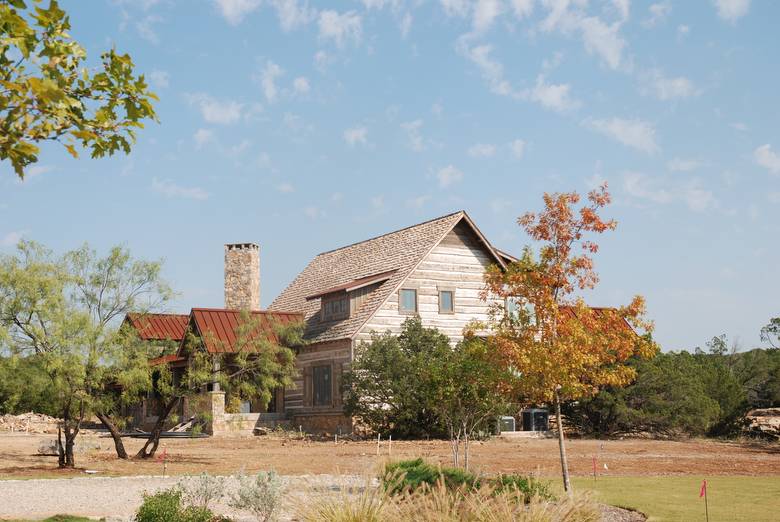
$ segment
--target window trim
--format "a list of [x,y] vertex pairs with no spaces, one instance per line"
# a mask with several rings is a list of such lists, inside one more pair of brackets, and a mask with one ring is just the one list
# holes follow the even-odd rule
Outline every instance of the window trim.
[[[351,301],[350,296],[347,292],[343,294],[331,294],[328,296],[323,296],[321,299],[321,312],[320,317],[323,322],[347,319],[351,316]],[[346,301],[346,311],[339,314],[331,315],[326,314],[326,304],[331,303],[337,301]]]
[[[438,287],[438,308],[439,314],[451,315],[455,314],[455,289],[448,287]],[[451,309],[447,310],[443,309],[442,304],[443,303],[442,296],[445,292],[451,294],[450,301]]]
[[[398,290],[398,310],[400,314],[409,315],[414,315],[418,314],[419,310],[419,289],[415,287],[403,287]],[[409,291],[414,292],[414,310],[407,310],[403,308],[403,300],[402,296],[404,291]]]

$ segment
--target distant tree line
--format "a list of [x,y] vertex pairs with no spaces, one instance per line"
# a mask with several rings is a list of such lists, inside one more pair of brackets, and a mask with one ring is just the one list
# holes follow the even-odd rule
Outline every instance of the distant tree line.
[[[566,404],[564,410],[571,426],[584,434],[609,436],[644,433],[663,436],[734,436],[742,430],[745,415],[750,409],[780,407],[780,350],[773,348],[738,352],[735,344],[730,350],[724,335],[707,342],[705,350],[697,347],[693,353],[686,351],[662,353],[650,360],[632,362],[637,372],[636,380],[627,387],[606,387],[590,398]],[[770,325],[779,323],[776,318]]]

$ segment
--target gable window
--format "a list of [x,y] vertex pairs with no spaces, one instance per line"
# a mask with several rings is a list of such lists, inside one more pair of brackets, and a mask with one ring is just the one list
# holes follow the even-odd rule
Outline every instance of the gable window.
[[313,382],[313,406],[331,406],[332,402],[332,384],[331,365],[313,366],[312,378]]
[[454,314],[454,290],[439,290],[439,314]]
[[329,298],[323,297],[322,304],[322,319],[326,321],[331,320],[343,319],[348,317],[350,313],[350,305],[348,296],[345,294],[337,297],[331,297]]
[[399,311],[402,313],[412,314],[417,313],[418,309],[417,302],[417,289],[401,289],[399,292]]

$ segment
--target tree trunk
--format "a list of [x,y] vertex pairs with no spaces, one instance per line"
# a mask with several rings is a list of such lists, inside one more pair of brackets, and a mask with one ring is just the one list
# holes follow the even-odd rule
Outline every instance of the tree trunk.
[[61,469],[65,467],[65,452],[64,447],[62,443],[62,425],[58,425],[57,452],[58,450],[58,465]]
[[153,457],[159,445],[159,440],[165,423],[172,410],[178,403],[180,399],[179,397],[174,397],[165,406],[153,428],[146,442],[136,455],[137,458],[147,459]]
[[556,414],[559,446],[562,471],[564,487],[564,490],[571,496],[571,488],[566,451],[565,446],[564,435],[561,412],[561,404],[559,392],[559,388],[556,388],[555,393]]
[[469,443],[470,441],[468,432],[466,432],[464,436],[464,460],[463,458],[464,465],[464,470],[468,471],[469,467]]
[[96,415],[107,430],[108,430],[112,437],[115,445],[115,450],[119,459],[128,459],[129,457],[124,447],[120,433],[116,426],[108,416],[98,411]]

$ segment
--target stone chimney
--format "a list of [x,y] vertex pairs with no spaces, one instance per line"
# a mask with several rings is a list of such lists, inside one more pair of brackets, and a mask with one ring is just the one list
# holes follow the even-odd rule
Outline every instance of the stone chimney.
[[224,291],[225,309],[260,310],[260,269],[259,246],[253,243],[225,244],[224,277]]

